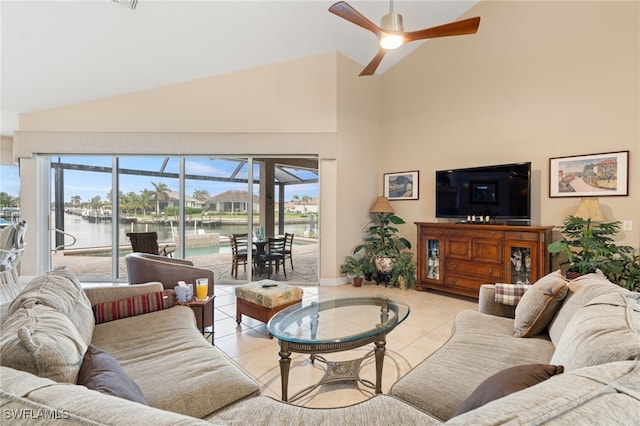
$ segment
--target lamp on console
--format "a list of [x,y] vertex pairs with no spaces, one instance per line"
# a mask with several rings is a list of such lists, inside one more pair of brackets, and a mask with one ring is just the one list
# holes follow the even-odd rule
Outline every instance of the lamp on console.
[[594,222],[600,222],[607,221],[608,219],[601,209],[598,198],[594,197],[592,198],[582,198],[579,206],[574,215],[574,216],[587,220],[589,219]]
[[370,210],[370,213],[393,213],[395,212],[390,203],[387,197],[379,196]]

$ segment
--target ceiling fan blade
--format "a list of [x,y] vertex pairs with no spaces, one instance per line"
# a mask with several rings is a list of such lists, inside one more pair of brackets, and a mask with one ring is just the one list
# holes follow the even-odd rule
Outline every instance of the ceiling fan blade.
[[404,33],[406,42],[431,38],[471,34],[477,33],[480,21],[480,17],[475,17],[422,30]]
[[344,1],[340,1],[330,6],[328,10],[332,13],[352,23],[372,32],[377,36],[379,36],[381,29],[351,6]]
[[386,49],[380,48],[377,54],[363,70],[358,76],[369,76],[374,74],[381,61],[386,53]]

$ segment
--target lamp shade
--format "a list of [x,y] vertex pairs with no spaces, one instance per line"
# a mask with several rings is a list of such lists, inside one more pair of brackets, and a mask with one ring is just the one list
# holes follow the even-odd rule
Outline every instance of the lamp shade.
[[371,207],[370,212],[373,213],[393,213],[395,212],[387,198],[383,196],[378,196],[373,206]]
[[607,221],[608,219],[602,211],[600,207],[599,200],[598,198],[582,198],[579,206],[574,215],[575,216],[586,220],[590,219],[593,221]]

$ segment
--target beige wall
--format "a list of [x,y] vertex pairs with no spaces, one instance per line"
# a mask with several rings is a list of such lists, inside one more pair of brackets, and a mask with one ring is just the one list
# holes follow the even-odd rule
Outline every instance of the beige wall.
[[13,137],[2,136],[0,139],[0,165],[9,166],[13,166],[16,164],[13,157]]
[[[481,25],[476,35],[433,40],[425,44],[383,75],[383,143],[379,155],[379,174],[408,170],[420,170],[420,201],[393,202],[398,213],[409,222],[435,220],[435,194],[434,171],[440,169],[528,161],[533,161],[533,220],[535,224],[558,225],[567,214],[574,214],[580,198],[548,198],[549,158],[624,150],[630,150],[630,195],[626,197],[604,197],[599,200],[610,220],[633,220],[633,232],[624,232],[623,241],[636,247],[640,245],[640,21],[639,2],[524,2],[482,1],[464,17],[481,16]],[[415,226],[404,225],[402,231],[415,242]]]
[[[53,153],[121,154],[168,154],[317,155],[320,161],[321,224],[320,280],[323,285],[334,285],[344,282],[338,269],[345,255],[349,254],[361,234],[360,229],[368,218],[366,212],[376,193],[375,176],[380,134],[379,124],[380,90],[379,78],[359,79],[356,71],[360,65],[336,53],[316,56],[227,75],[203,79],[20,116],[20,132],[16,133],[16,156],[21,157],[24,168],[36,173],[38,167],[31,155]],[[36,223],[38,207],[48,198],[30,191],[36,184],[36,176],[25,176],[22,180],[25,211],[24,216],[29,223]],[[42,273],[49,266],[40,258],[25,255],[23,270],[28,274]],[[43,245],[38,252],[46,254],[47,226],[28,234],[32,246]],[[342,130],[339,144],[337,140],[338,122]],[[343,207],[354,213],[345,216]]]
[[338,265],[344,261],[344,257],[351,254],[355,246],[360,243],[363,235],[363,226],[371,219],[368,212],[376,197],[378,176],[377,164],[381,141],[380,113],[382,101],[381,96],[381,78],[377,76],[365,78],[357,77],[363,67],[343,57],[339,64],[338,75],[337,134],[338,162],[336,194],[339,203],[336,207],[337,219],[337,245],[336,250]]
[[[634,230],[623,234],[624,243],[640,246],[640,81],[640,11],[638,2],[523,2],[483,1],[466,15],[483,17],[477,35],[438,39],[427,42],[382,76],[358,78],[361,67],[339,54],[327,54],[240,72],[20,116],[20,130],[29,132],[15,135],[16,150],[24,155],[56,149],[67,135],[49,132],[108,132],[93,134],[100,141],[119,131],[120,143],[89,146],[80,137],[72,143],[73,149],[118,153],[214,153],[236,149],[252,154],[324,152],[321,164],[321,283],[329,284],[339,282],[338,265],[360,240],[362,227],[369,219],[368,211],[376,194],[382,194],[382,174],[390,172],[420,170],[420,200],[393,202],[394,209],[408,222],[400,231],[415,243],[414,221],[434,221],[434,173],[436,169],[525,161],[533,161],[534,224],[557,225],[578,206],[578,198],[548,198],[548,162],[550,157],[630,150],[630,197],[602,197],[601,204],[611,219],[633,221]],[[21,195],[32,211],[38,197],[23,190]],[[35,179],[23,177],[23,188],[35,185]],[[188,143],[177,143],[175,138],[188,133]]]

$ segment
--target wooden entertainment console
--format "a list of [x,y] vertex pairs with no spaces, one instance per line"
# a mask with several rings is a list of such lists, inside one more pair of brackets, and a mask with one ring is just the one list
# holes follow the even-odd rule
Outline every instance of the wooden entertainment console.
[[521,226],[478,224],[457,224],[416,222],[417,230],[417,274],[416,290],[434,289],[477,298],[481,284],[492,283],[534,283],[549,272],[551,261],[546,248],[552,239],[552,227]]

